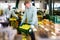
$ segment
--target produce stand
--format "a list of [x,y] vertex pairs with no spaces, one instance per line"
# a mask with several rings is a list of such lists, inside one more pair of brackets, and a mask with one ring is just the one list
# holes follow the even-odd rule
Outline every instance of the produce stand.
[[10,25],[14,28],[17,28],[18,26],[18,22],[16,18],[10,18],[9,21],[10,21]]
[[56,36],[55,31],[55,27],[53,22],[48,20],[49,19],[45,19],[43,20],[39,22],[38,21],[39,27],[39,33],[40,37],[44,38],[47,37],[48,38],[52,36]]

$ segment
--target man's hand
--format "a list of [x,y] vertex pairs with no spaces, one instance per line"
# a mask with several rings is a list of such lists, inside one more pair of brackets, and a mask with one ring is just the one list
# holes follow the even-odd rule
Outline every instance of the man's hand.
[[17,20],[19,20],[19,17],[16,17]]
[[21,23],[20,25],[21,27],[23,23]]
[[6,19],[9,21],[9,18]]
[[37,30],[34,26],[35,25],[31,25],[31,29],[34,31],[38,31]]

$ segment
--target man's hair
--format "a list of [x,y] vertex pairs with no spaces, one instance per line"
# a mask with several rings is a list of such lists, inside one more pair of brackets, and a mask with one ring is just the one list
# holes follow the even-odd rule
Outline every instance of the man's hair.
[[25,6],[27,3],[30,3],[30,1],[26,0],[24,3]]

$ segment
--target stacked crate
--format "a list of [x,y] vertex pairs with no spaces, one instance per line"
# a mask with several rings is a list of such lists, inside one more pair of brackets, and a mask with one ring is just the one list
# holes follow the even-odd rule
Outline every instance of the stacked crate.
[[39,33],[41,37],[48,37],[48,38],[52,36],[53,36],[57,35],[55,33],[55,26],[53,22],[46,19],[45,19],[40,22],[39,23],[39,31],[40,29]]

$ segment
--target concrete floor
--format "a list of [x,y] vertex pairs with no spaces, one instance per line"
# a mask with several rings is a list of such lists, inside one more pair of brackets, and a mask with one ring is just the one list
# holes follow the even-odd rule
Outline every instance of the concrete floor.
[[[45,38],[41,38],[37,36],[36,35],[37,40],[60,40],[60,35],[55,36],[57,37]],[[7,40],[9,39],[6,37],[7,33],[5,36],[1,33],[0,34],[0,40]],[[15,35],[17,36],[13,39],[16,40],[22,40],[22,35]],[[55,24],[55,28],[58,29],[60,28],[60,24]],[[60,30],[55,30],[56,33],[60,34]],[[3,35],[3,36],[2,37],[2,35]],[[6,39],[4,39],[4,38],[5,38]]]

